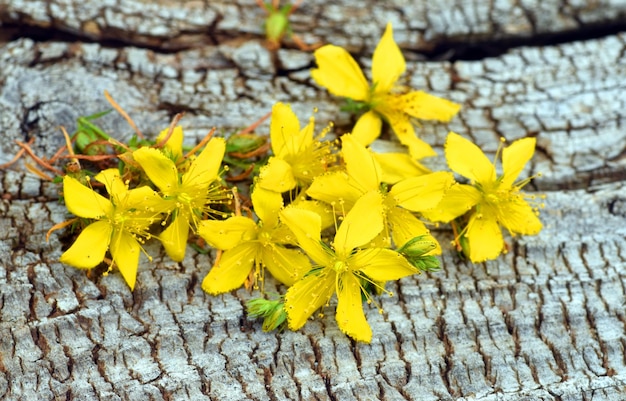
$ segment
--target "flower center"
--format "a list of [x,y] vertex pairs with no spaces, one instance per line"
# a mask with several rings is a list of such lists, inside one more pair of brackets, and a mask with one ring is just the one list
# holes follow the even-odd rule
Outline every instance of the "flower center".
[[348,265],[345,261],[339,260],[335,260],[333,267],[333,268],[337,274],[339,274],[347,272],[349,269]]
[[263,230],[259,233],[258,238],[258,240],[261,244],[265,245],[269,245],[273,243],[271,233],[267,231]]
[[489,193],[485,194],[484,198],[487,203],[494,204],[494,205],[499,203],[503,200],[496,191],[496,193],[491,192],[493,193]]
[[193,199],[189,194],[185,192],[182,192],[177,195],[177,200],[180,202],[188,205],[189,204],[193,201]]
[[328,141],[320,141],[316,140],[305,149],[297,154],[286,157],[285,160],[291,165],[294,176],[299,183],[306,185],[310,184],[314,178],[322,174],[327,171],[327,166],[332,163],[333,159],[332,152],[332,142]]
[[126,215],[125,214],[115,213],[110,220],[112,225],[116,228],[118,228],[123,227],[126,222],[128,219]]

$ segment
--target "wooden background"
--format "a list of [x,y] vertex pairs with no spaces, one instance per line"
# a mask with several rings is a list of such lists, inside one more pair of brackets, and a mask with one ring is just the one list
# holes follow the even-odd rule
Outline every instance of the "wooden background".
[[[463,103],[463,109],[449,126],[425,124],[421,135],[440,150],[449,128],[469,137],[492,153],[500,137],[537,136],[538,150],[527,173],[543,172],[532,188],[547,194],[541,235],[513,240],[510,253],[495,261],[474,265],[459,260],[448,248],[442,256],[443,270],[390,283],[396,297],[381,299],[386,314],[365,310],[375,335],[371,345],[356,344],[340,333],[332,317],[313,320],[300,332],[262,333],[259,322],[246,320],[243,304],[252,295],[243,290],[217,297],[207,296],[199,287],[213,260],[190,250],[182,263],[171,262],[154,246],[155,263],[141,262],[136,290],[131,293],[117,272],[98,279],[57,262],[67,239],[56,233],[47,244],[44,236],[50,226],[67,218],[55,185],[39,181],[20,164],[0,172],[0,398],[8,400],[479,400],[626,400],[625,234],[626,230],[626,135],[624,131],[626,75],[626,2],[604,0],[444,0],[438,1],[308,0],[293,16],[294,29],[307,43],[322,42],[346,46],[365,67],[388,20],[408,61],[407,84]],[[246,126],[268,112],[275,101],[290,102],[303,122],[317,106],[318,128],[333,120],[340,129],[349,129],[351,117],[338,111],[339,102],[312,83],[313,57],[290,46],[273,53],[264,48],[261,27],[263,13],[253,0],[49,0],[0,0],[0,164],[10,160],[18,148],[12,141],[36,138],[34,147],[40,155],[51,155],[62,142],[59,124],[73,132],[76,118],[109,108],[102,92],[107,89],[149,136],[166,127],[174,113],[186,111],[182,124],[192,145],[215,125],[226,134]],[[109,133],[123,140],[133,133],[121,117],[111,114],[101,120]],[[439,235],[445,245],[451,234],[444,231]]]

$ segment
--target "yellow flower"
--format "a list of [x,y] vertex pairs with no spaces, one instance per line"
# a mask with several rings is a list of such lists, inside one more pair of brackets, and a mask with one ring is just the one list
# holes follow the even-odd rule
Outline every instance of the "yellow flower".
[[307,125],[301,130],[298,119],[289,106],[282,103],[276,103],[272,109],[272,117],[270,127],[270,134],[273,154],[268,163],[260,172],[260,178],[258,184],[261,188],[277,192],[285,192],[300,186],[308,186],[315,177],[325,172],[328,165],[334,161],[334,157],[331,152],[331,142],[314,139],[314,120],[312,116]]
[[302,278],[289,288],[285,296],[285,308],[288,318],[288,325],[291,330],[298,330],[304,325],[313,312],[329,302],[333,294],[337,294],[336,320],[339,327],[344,333],[358,341],[371,342],[372,332],[366,320],[362,303],[362,296],[369,298],[368,292],[364,290],[364,286],[390,280],[394,280],[419,272],[402,256],[396,252],[385,248],[371,247],[371,242],[383,228],[383,199],[378,191],[370,191],[359,199],[340,225],[330,248],[321,241],[321,218],[314,212],[293,207],[285,208],[281,213],[281,219],[294,233],[300,246],[315,263],[315,267]]
[[[390,230],[395,244],[399,247],[415,237],[423,235],[430,236],[429,231],[421,221],[410,212],[423,212],[436,206],[441,200],[445,192],[453,182],[452,174],[445,172],[438,172],[403,179],[393,185],[389,191],[383,191],[384,206],[383,215],[385,226],[383,233],[388,239]],[[342,154],[344,159],[346,171],[331,172],[316,178],[306,193],[311,197],[325,202],[333,206],[340,214],[344,214],[351,209],[361,196],[371,191],[377,191],[386,187],[381,185],[382,171],[377,160],[372,152],[365,148],[352,134],[342,135]],[[439,245],[435,250],[440,251]]]
[[345,49],[332,45],[324,46],[314,52],[318,68],[311,71],[312,78],[320,85],[328,89],[331,94],[347,98],[356,103],[356,108],[368,110],[356,123],[353,133],[362,144],[368,145],[379,136],[382,126],[382,118],[388,122],[402,144],[408,147],[412,157],[416,159],[435,155],[434,151],[427,143],[416,137],[412,122],[412,118],[448,122],[461,109],[459,104],[419,91],[405,91],[396,84],[400,76],[405,72],[406,66],[404,58],[393,38],[392,27],[389,23],[373,55],[372,66],[372,85],[369,85],[357,63]]
[[241,286],[254,268],[255,278],[264,279],[261,268],[266,267],[275,278],[286,285],[291,285],[311,268],[308,258],[297,250],[285,248],[285,244],[293,243],[292,235],[288,228],[279,222],[279,212],[283,205],[280,194],[257,187],[252,194],[253,207],[259,219],[258,223],[247,217],[235,216],[223,221],[205,220],[199,223],[198,234],[212,246],[225,252],[203,280],[202,287],[206,292],[214,295],[230,291]]
[[180,174],[176,164],[160,150],[153,148],[143,147],[133,152],[133,158],[139,164],[151,181],[160,191],[164,199],[169,202],[170,206],[172,221],[159,237],[168,255],[175,261],[183,261],[190,227],[195,230],[200,220],[207,214],[215,213],[210,204],[223,203],[229,197],[221,188],[219,184],[219,172],[225,149],[225,141],[221,138],[212,138],[198,156],[189,163],[184,173]]
[[500,225],[507,229],[511,235],[519,234],[528,235],[538,234],[542,227],[539,218],[535,195],[528,195],[520,192],[521,188],[528,183],[530,179],[515,182],[527,162],[532,158],[536,142],[536,138],[524,138],[516,141],[502,150],[502,175],[497,176],[496,167],[475,144],[450,131],[445,146],[446,158],[449,166],[453,171],[469,179],[470,185],[456,184],[447,192],[442,202],[433,210],[425,214],[430,220],[447,222],[467,213],[467,224],[460,234],[462,240],[467,240],[469,247],[469,257],[472,262],[480,262],[497,257],[505,247]]
[[72,246],[61,255],[60,262],[79,268],[93,268],[103,261],[107,250],[111,249],[112,263],[116,264],[126,282],[132,290],[135,284],[137,269],[142,243],[150,237],[148,229],[154,223],[160,220],[159,208],[163,201],[151,188],[145,186],[130,190],[120,177],[119,172],[115,169],[107,169],[98,174],[95,179],[105,185],[111,199],[106,198],[67,175],[63,179],[63,189],[65,202],[68,210],[76,216],[98,220],[85,227]]

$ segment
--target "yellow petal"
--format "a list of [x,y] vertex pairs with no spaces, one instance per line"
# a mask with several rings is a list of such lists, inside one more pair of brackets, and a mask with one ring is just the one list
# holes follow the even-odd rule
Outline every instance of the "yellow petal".
[[[437,154],[430,145],[421,139],[416,137],[415,135],[407,136],[403,134],[397,134],[399,139],[402,144],[408,147],[409,153],[411,157],[417,160],[420,160],[424,158],[429,157],[437,156]],[[399,131],[405,133],[413,131],[411,130],[403,130],[398,126]]]
[[484,210],[480,213],[474,213],[470,219],[467,231],[465,235],[468,239],[470,252],[470,260],[475,263],[497,258],[500,254],[504,246],[502,234],[494,213],[488,210]]
[[60,256],[60,262],[79,268],[92,268],[98,265],[103,260],[111,239],[112,227],[109,222],[103,221],[99,221],[91,224],[84,228],[72,246]]
[[427,210],[421,212],[422,216],[433,222],[448,222],[466,213],[482,199],[482,194],[475,188],[469,185],[458,184],[454,184],[446,191],[441,202],[436,205],[433,209]]
[[383,229],[383,199],[379,191],[375,190],[362,195],[345,217],[336,233],[333,244],[336,252],[339,257],[346,257],[356,248],[367,244],[375,238]]
[[412,158],[419,160],[420,159],[437,155],[430,145],[417,137],[413,126],[408,115],[402,112],[393,111],[389,110],[385,110],[383,114],[401,143],[409,148],[409,152]]
[[336,96],[345,97],[358,101],[366,101],[369,95],[369,86],[360,68],[356,62],[348,52],[340,47],[332,45],[326,45],[314,51],[314,54],[318,68],[311,71],[311,75],[318,85],[325,87],[330,93]]
[[494,182],[496,177],[496,172],[494,166],[485,155],[480,148],[470,141],[453,132],[450,132],[445,143],[445,152],[447,161],[450,168],[455,172],[467,178],[483,185],[488,185]]
[[[293,141],[294,154],[300,153],[303,150],[311,146],[313,142],[314,138],[314,134],[315,120],[313,116],[311,116],[307,125],[304,126],[299,132],[297,141]],[[297,148],[294,146],[299,145]]]
[[336,284],[336,275],[333,270],[325,269],[321,269],[320,271],[309,274],[297,282],[289,288],[285,296],[285,311],[287,312],[289,329],[293,330],[298,330],[304,325],[312,314],[329,300],[335,290]]
[[356,268],[372,280],[380,282],[395,280],[414,274],[419,274],[420,272],[408,262],[403,256],[396,252],[389,249],[379,248],[370,248],[357,252],[354,256],[350,258],[350,264],[357,266]]
[[503,149],[502,157],[503,169],[503,176],[501,180],[501,186],[507,188],[512,186],[521,172],[524,168],[526,164],[532,157],[534,153],[536,142],[536,138],[524,138],[515,141],[509,146]]
[[[177,160],[183,157],[183,152],[182,146],[183,142],[183,130],[181,126],[176,126],[173,130],[167,142],[163,145],[163,149],[166,149],[171,155],[173,160]],[[160,132],[156,139],[156,143],[159,144],[167,135],[169,131],[169,127]]]
[[[414,238],[419,236],[428,234],[429,231],[423,222],[422,222],[409,211],[398,207],[394,207],[387,211],[387,222],[391,230],[393,239],[397,247],[402,245]],[[434,254],[438,254],[442,252],[439,246]]]
[[108,194],[109,194],[113,197],[119,198],[124,196],[128,190],[127,186],[122,180],[120,176],[119,170],[115,168],[109,168],[111,169],[106,169],[97,174],[94,178],[99,182],[105,185]]
[[167,194],[177,189],[179,185],[178,171],[173,161],[165,156],[162,152],[156,149],[147,147],[143,147],[133,152],[133,158],[142,168],[152,183],[162,191]]
[[347,213],[352,207],[356,201],[363,193],[361,189],[356,187],[345,172],[333,172],[315,178],[313,182],[306,192],[310,197],[327,203],[334,206],[336,213],[341,214]]
[[173,202],[164,200],[153,189],[148,186],[143,186],[129,190],[127,184],[123,182],[117,169],[107,169],[96,175],[95,179],[102,183],[106,186],[107,190],[110,195],[117,212],[122,212],[134,209],[133,214],[138,217],[139,215],[146,220],[146,228],[155,221],[149,221],[150,216],[155,220],[160,213],[165,213],[171,210]]
[[407,154],[391,152],[389,153],[374,153],[374,156],[381,168],[382,174],[382,182],[389,184],[394,184],[404,179],[430,173],[431,171],[420,163],[415,160]]
[[135,285],[138,266],[141,249],[139,244],[135,238],[129,234],[123,231],[115,233],[110,245],[111,253],[113,261],[117,266],[124,279],[132,291]]
[[171,210],[171,206],[175,204],[175,202],[161,198],[153,189],[147,186],[142,186],[129,190],[127,190],[122,199],[119,199],[120,205],[127,209],[131,208],[135,209],[139,212],[156,217],[159,213],[164,213]]
[[[313,200],[303,200],[303,197],[300,197],[299,199],[291,203],[295,207],[315,212],[321,217],[321,225],[322,231],[334,225],[335,219],[335,215],[331,206],[330,206],[324,202],[320,202]],[[348,210],[347,205],[345,210]]]
[[283,206],[283,200],[280,193],[261,188],[260,186],[256,186],[251,195],[252,202],[255,213],[262,222],[264,227],[274,227],[278,225],[278,215]]
[[183,213],[179,213],[169,225],[159,236],[159,237],[166,252],[171,259],[177,262],[183,261],[185,254],[187,241],[189,233],[189,219],[187,215]]
[[457,114],[461,107],[460,105],[449,100],[432,95],[422,91],[414,91],[401,95],[393,97],[393,108],[400,110],[412,117],[424,120],[434,120],[444,122],[448,122]]
[[295,179],[291,165],[282,159],[275,157],[271,157],[266,165],[261,170],[259,176],[258,186],[264,189],[280,193],[288,191],[296,187],[297,183]]
[[382,119],[377,112],[370,110],[359,117],[352,131],[352,134],[357,141],[365,146],[368,146],[378,138],[381,132],[382,126]]
[[262,262],[270,272],[273,277],[285,285],[290,286],[300,279],[311,270],[311,265],[308,257],[297,250],[293,249],[287,249],[281,246],[264,246],[262,253]]
[[372,76],[374,88],[376,93],[388,92],[392,89],[393,85],[404,72],[406,68],[405,60],[400,49],[395,42],[393,38],[393,31],[391,23],[388,23],[385,31],[373,54],[372,63]]
[[369,248],[391,248],[393,245],[392,241],[392,237],[390,237],[390,231],[385,227],[369,244]]
[[110,213],[113,207],[110,201],[90,188],[83,185],[77,180],[67,175],[63,177],[63,194],[65,203],[68,210],[75,215],[81,217],[98,219]]
[[499,204],[498,217],[499,222],[512,234],[535,235],[539,233],[542,228],[542,224],[537,215],[537,214],[525,200],[520,195],[516,195],[510,202],[504,202]]
[[312,211],[301,209],[294,207],[287,207],[280,213],[280,217],[283,223],[289,227],[296,237],[298,241],[298,245],[303,249],[314,262],[321,266],[329,264],[332,257],[322,246],[321,241],[321,217]]
[[246,242],[224,252],[221,257],[219,264],[213,266],[203,280],[202,286],[203,290],[210,294],[215,295],[230,291],[240,287],[244,282],[253,268],[258,248],[258,244],[249,242]]
[[372,153],[365,146],[360,143],[350,134],[342,135],[342,154],[346,165],[346,169],[350,177],[363,193],[371,190],[375,190],[379,188],[382,173],[380,167],[374,158]]
[[338,288],[338,302],[336,312],[336,320],[341,331],[350,337],[358,341],[369,343],[372,337],[372,331],[365,317],[361,295],[361,286],[356,277],[351,273],[341,275],[341,282]]
[[225,220],[203,220],[199,222],[197,232],[208,244],[217,249],[224,250],[231,249],[243,241],[255,240],[257,236],[257,226],[255,222],[249,218],[241,216],[235,216]]
[[270,127],[270,138],[274,155],[282,159],[289,155],[293,155],[297,154],[299,149],[303,148],[306,144],[301,136],[300,124],[297,117],[288,104],[277,103],[273,106]]
[[446,172],[438,172],[406,179],[395,184],[390,191],[388,195],[392,196],[397,204],[409,210],[416,212],[424,211],[435,207],[442,199],[445,192],[449,189],[453,182],[453,174]]
[[277,244],[286,245],[293,245],[297,246],[297,239],[289,228],[288,226],[279,223],[279,225],[269,230],[270,237],[270,241]]
[[207,144],[200,154],[194,159],[189,168],[182,176],[182,186],[186,188],[207,187],[217,179],[225,151],[225,140],[222,138],[213,137]]

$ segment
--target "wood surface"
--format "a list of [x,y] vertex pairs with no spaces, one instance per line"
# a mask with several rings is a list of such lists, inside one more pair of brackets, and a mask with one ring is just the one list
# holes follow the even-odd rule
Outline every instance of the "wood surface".
[[[259,322],[246,319],[243,303],[254,295],[243,289],[215,298],[204,293],[199,286],[213,259],[189,249],[183,263],[173,263],[153,244],[147,251],[156,256],[153,264],[142,258],[135,292],[130,291],[117,271],[100,278],[57,262],[69,238],[57,232],[46,242],[46,230],[69,217],[58,199],[58,187],[29,174],[22,163],[0,171],[0,399],[13,400],[454,400],[509,401],[520,400],[626,400],[625,236],[626,232],[626,134],[623,127],[626,81],[624,4],[610,1],[366,1],[340,0],[331,2],[308,1],[293,15],[294,29],[306,41],[346,45],[365,68],[386,22],[393,21],[397,39],[408,60],[405,84],[460,102],[464,109],[449,125],[424,123],[419,134],[440,152],[448,129],[469,137],[493,155],[501,135],[509,139],[536,136],[539,149],[525,174],[543,173],[529,188],[548,195],[541,217],[545,227],[538,236],[509,239],[510,252],[494,261],[474,265],[460,260],[447,245],[452,234],[444,229],[437,233],[444,247],[442,270],[387,284],[395,297],[380,298],[385,314],[365,308],[375,336],[370,345],[352,342],[339,331],[331,314],[311,321],[299,332],[263,333]],[[290,45],[274,53],[267,50],[261,35],[262,12],[253,1],[36,1],[0,0],[0,163],[8,162],[19,149],[13,141],[35,139],[34,150],[50,157],[62,142],[60,124],[73,132],[76,118],[109,108],[102,91],[108,90],[149,137],[167,127],[174,114],[182,111],[187,144],[194,144],[214,126],[226,136],[266,115],[276,101],[290,102],[303,123],[317,106],[316,120],[319,130],[333,120],[339,131],[350,130],[351,116],[338,111],[341,103],[311,81],[312,55]],[[133,133],[124,120],[113,113],[100,120],[106,131],[124,140]],[[444,161],[436,158],[430,165],[444,167]],[[268,291],[282,290],[269,281]],[[257,132],[268,132],[267,121]]]

